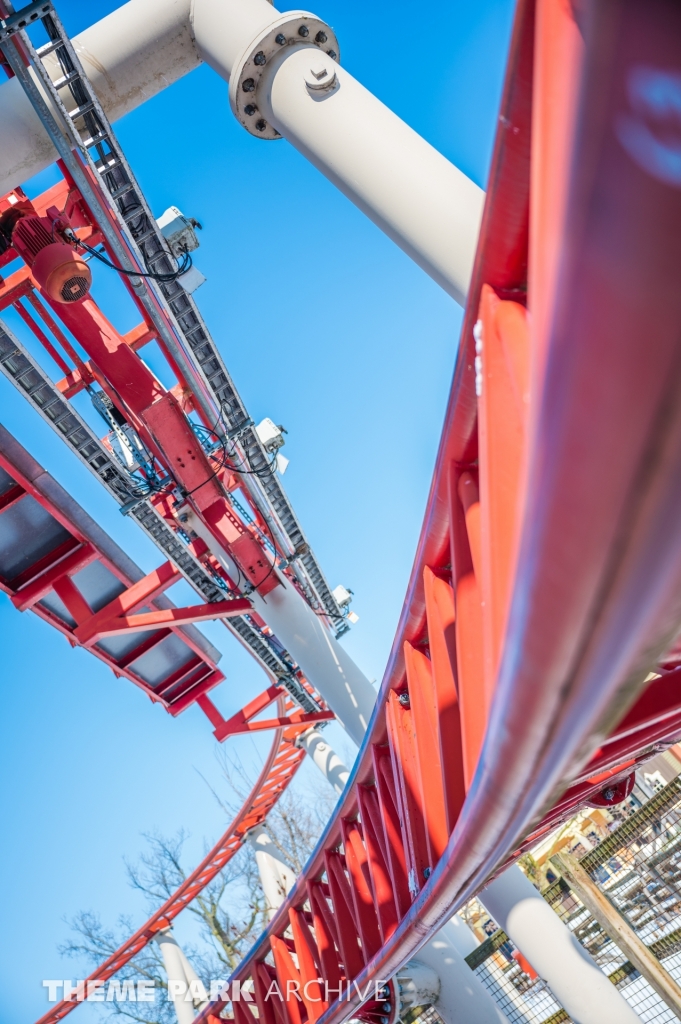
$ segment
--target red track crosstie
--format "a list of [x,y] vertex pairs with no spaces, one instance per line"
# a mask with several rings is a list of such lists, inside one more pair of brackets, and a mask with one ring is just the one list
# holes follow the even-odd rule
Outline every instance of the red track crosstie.
[[[681,624],[681,292],[681,188],[659,156],[664,140],[643,80],[664,82],[681,49],[681,7],[666,0],[625,0],[615,3],[519,0],[481,233],[447,413],[424,524],[398,630],[369,730],[348,785],[304,873],[233,978],[252,985],[264,1024],[339,1024],[355,1011],[368,982],[390,977],[448,917],[496,872],[589,799],[601,800],[653,753],[681,736],[678,635]],[[63,362],[65,396],[94,379],[135,429],[160,466],[171,467],[196,515],[261,594],[277,585],[257,534],[233,513],[229,467],[217,473],[186,419],[193,385],[175,365],[179,388],[165,392],[137,356],[136,348],[155,334],[147,320],[129,336],[119,335],[89,298],[77,310],[56,310],[87,352],[87,361],[35,333]],[[121,957],[132,955],[221,868],[237,841],[231,830],[175,896],[127,943]],[[310,997],[278,1003],[264,998],[271,981],[298,980],[304,993],[320,978],[348,994],[330,1005]],[[220,734],[241,731],[268,702],[269,691],[226,723],[203,692],[196,697]],[[277,780],[247,821],[261,820],[303,755],[285,748]],[[23,269],[0,289],[0,302],[18,302],[30,320],[31,275]],[[103,634],[137,611],[108,608],[102,620],[77,623],[83,643]],[[70,217],[78,230],[96,239],[98,226],[69,181]],[[168,493],[153,500],[168,521],[174,516]],[[92,977],[109,978],[121,961],[114,959]],[[237,1024],[250,1022],[250,1011],[234,1003]],[[239,815],[233,833],[241,837],[247,819]],[[201,1012],[198,1021],[220,1012],[214,1005]],[[60,1004],[61,1017],[75,1004]]]
[[[260,774],[243,806],[219,841],[176,891],[132,936],[88,977],[87,982],[108,980],[146,946],[160,930],[169,927],[173,920],[219,873],[241,848],[249,831],[264,821],[292,779],[305,756],[304,751],[292,744],[296,734],[281,729],[275,732],[271,749]],[[72,1001],[61,1001],[40,1018],[39,1024],[55,1024],[79,1005]],[[279,697],[280,713],[284,712],[284,698]]]

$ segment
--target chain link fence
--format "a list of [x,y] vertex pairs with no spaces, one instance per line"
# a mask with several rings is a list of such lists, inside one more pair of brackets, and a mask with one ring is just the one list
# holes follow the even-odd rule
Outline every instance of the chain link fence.
[[[674,980],[681,984],[681,775],[670,782],[645,804],[627,816],[613,832],[580,858],[580,863]],[[534,974],[502,930],[498,930],[466,957],[467,962],[486,986],[512,1024],[560,1024],[572,1020],[543,981]],[[544,897],[645,1024],[681,1024],[673,1012],[614,943],[561,877],[542,892]]]

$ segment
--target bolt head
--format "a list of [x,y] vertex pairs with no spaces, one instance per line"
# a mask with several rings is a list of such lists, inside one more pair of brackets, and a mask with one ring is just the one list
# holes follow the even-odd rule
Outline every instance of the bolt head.
[[331,49],[327,50],[328,51],[326,52],[330,56],[333,61],[337,60],[337,54],[335,50]]
[[256,122],[255,126],[257,130],[261,132],[265,130],[267,126],[267,122],[261,118]]
[[410,698],[408,692],[404,692],[400,694],[398,699],[401,706],[405,708],[410,708]]
[[245,106],[244,111],[246,115],[251,116],[258,110],[257,105],[250,103]]
[[279,33],[275,38],[275,42],[280,46],[285,44],[286,42],[286,37],[283,33]]
[[305,25],[303,25],[299,27],[298,32],[299,35],[304,38],[308,36],[309,36],[309,28]]
[[325,32],[320,30],[315,37],[315,42],[322,44],[326,42],[328,37]]
[[329,62],[324,59],[322,55],[313,53],[309,70],[305,76],[305,81],[308,88],[315,92],[327,92],[332,90],[338,81],[335,72]]
[[254,63],[259,66],[263,66],[266,62],[266,57],[263,51],[259,51],[254,58]]
[[242,90],[247,93],[254,91],[255,87],[255,82],[253,78],[246,78],[242,84]]

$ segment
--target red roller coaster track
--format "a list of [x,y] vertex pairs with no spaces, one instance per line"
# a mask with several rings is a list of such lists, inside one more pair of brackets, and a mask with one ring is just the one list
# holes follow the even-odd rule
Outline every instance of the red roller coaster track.
[[[678,119],[662,124],[655,96],[678,80],[681,8],[663,0],[581,4],[578,9],[557,0],[521,0],[518,7],[483,226],[452,392],[419,549],[393,650],[368,734],[345,793],[301,879],[233,978],[254,984],[260,1017],[270,1024],[339,1023],[355,1011],[367,982],[391,976],[443,922],[502,865],[590,797],[614,798],[614,782],[681,732],[679,670],[648,673],[662,661],[665,666],[681,619],[681,288],[681,180],[674,180],[663,154],[678,151]],[[264,1000],[274,974],[286,993],[286,980],[346,982],[347,996],[335,1003]],[[234,1018],[244,1024],[250,1011],[234,1002]],[[197,1020],[220,1011],[213,1004]]]
[[[367,982],[391,976],[445,920],[504,865],[588,800],[616,801],[619,784],[644,760],[681,736],[681,672],[674,643],[681,621],[681,177],[674,178],[678,139],[678,56],[681,46],[681,9],[669,0],[616,0],[569,5],[562,0],[519,0],[481,234],[450,399],[421,538],[397,634],[369,730],[343,797],[295,888],[233,977],[254,987],[259,1015],[267,1024],[339,1024],[356,1010]],[[286,981],[345,983],[344,998],[333,1003],[263,998],[274,976],[286,992]],[[133,367],[134,339],[116,338],[112,351],[88,341],[93,363],[122,389]],[[155,427],[144,404],[156,384],[142,373],[137,382],[145,393],[127,405],[151,448]],[[174,418],[162,437],[158,455],[170,458],[182,423],[175,402],[163,399]],[[185,887],[152,919],[158,927],[190,899]],[[149,922],[123,948],[131,957],[154,933]],[[233,843],[230,831],[211,855],[211,871]],[[60,1004],[40,1022],[59,1020],[76,1004]],[[192,894],[205,882],[206,861],[191,877]],[[250,1021],[250,1010],[233,1003],[237,1024]],[[113,960],[91,977],[108,978],[119,963]],[[235,546],[245,529],[232,523]],[[214,1004],[197,1021],[221,1012]],[[83,203],[79,213],[96,232]],[[662,110],[659,97],[675,97]],[[284,779],[272,789],[271,807]]]

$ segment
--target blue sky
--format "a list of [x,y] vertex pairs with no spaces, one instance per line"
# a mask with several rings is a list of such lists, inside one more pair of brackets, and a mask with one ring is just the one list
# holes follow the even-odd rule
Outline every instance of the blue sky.
[[[420,527],[456,351],[462,311],[286,142],[264,143],[249,136],[230,114],[226,85],[204,66],[117,124],[119,138],[157,216],[172,203],[205,225],[195,262],[209,280],[195,295],[253,419],[269,416],[288,429],[286,487],[329,581],[352,587],[360,622],[343,642],[369,678],[380,680],[398,618]],[[46,1011],[42,978],[76,977],[76,965],[61,959],[56,949],[69,930],[64,920],[80,909],[95,909],[108,923],[124,912],[141,924],[144,908],[126,884],[123,858],[134,859],[143,846],[142,831],[189,829],[187,860],[191,866],[226,824],[202,776],[219,788],[221,772],[208,720],[194,708],[175,721],[137,690],[29,614],[19,615],[0,594],[3,712],[0,743],[4,840],[1,849],[3,955],[0,959],[1,1021],[22,1024]],[[512,17],[512,0],[435,0],[422,12],[403,1],[322,0],[313,10],[335,27],[345,67],[480,185],[485,185]],[[1,376],[0,420],[148,572],[160,556]],[[222,652],[226,680],[215,698],[226,714],[263,689],[264,677],[222,626],[214,623],[205,629]],[[136,322],[112,273],[101,267],[95,285],[97,297],[118,328],[128,330]],[[57,7],[71,35],[119,6],[102,0],[58,0]],[[258,765],[259,748],[246,738],[232,748],[249,768]],[[55,180],[50,170],[27,186],[34,195]],[[90,1021],[90,1007],[79,1007],[73,1020]],[[352,757],[349,742],[336,734],[337,745]]]

